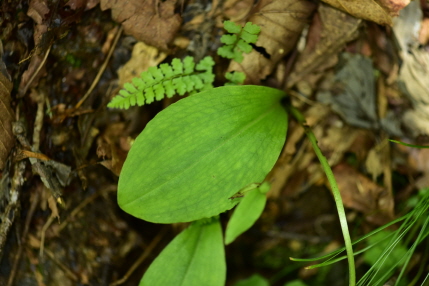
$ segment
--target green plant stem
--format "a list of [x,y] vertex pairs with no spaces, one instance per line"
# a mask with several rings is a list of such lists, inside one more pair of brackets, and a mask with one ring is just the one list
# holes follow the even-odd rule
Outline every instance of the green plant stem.
[[403,145],[408,147],[419,148],[429,148],[429,146],[417,145],[409,144],[404,142],[391,139],[389,139],[389,141],[395,143]]
[[328,179],[336,205],[342,230],[343,235],[345,242],[346,251],[348,259],[349,273],[349,286],[355,286],[356,284],[355,262],[354,261],[353,249],[344,208],[340,192],[333,173],[331,168],[326,158],[322,153],[317,143],[317,139],[311,129],[306,123],[305,119],[301,112],[295,108],[291,105],[287,105],[288,110],[302,126],[307,136],[310,141],[317,156]]

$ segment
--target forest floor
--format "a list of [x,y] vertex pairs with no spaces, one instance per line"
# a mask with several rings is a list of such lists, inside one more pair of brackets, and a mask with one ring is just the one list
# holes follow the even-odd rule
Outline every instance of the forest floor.
[[[406,213],[409,202],[418,197],[418,191],[429,187],[429,150],[412,148],[389,142],[393,139],[425,146],[429,141],[429,5],[427,1],[414,1],[404,8],[407,1],[362,0],[362,6],[347,7],[347,1],[265,0],[115,1],[111,0],[27,1],[3,0],[0,5],[0,197],[0,285],[137,285],[143,273],[158,254],[187,225],[183,224],[166,225],[149,223],[135,218],[119,209],[116,198],[118,178],[132,142],[156,114],[182,97],[177,95],[148,105],[132,107],[126,111],[107,108],[108,103],[124,84],[150,67],[189,55],[197,61],[208,55],[215,59],[216,86],[223,85],[225,71],[240,71],[246,74],[245,84],[263,85],[285,90],[294,105],[303,112],[333,170],[341,191],[352,235],[356,238]],[[267,278],[273,286],[298,279],[311,285],[347,285],[347,264],[337,263],[324,270],[306,270],[304,264],[290,261],[289,257],[315,256],[343,246],[344,242],[333,198],[322,168],[300,125],[291,120],[285,145],[278,161],[269,175],[271,187],[266,208],[257,223],[227,248],[227,286],[256,273]],[[221,58],[217,55],[225,19],[243,25],[248,21],[261,26],[261,33],[253,51],[239,64]],[[419,247],[406,274],[411,276],[418,272],[418,266],[429,262]],[[356,258],[359,276],[370,266],[368,260]],[[221,214],[223,226],[230,214]]]

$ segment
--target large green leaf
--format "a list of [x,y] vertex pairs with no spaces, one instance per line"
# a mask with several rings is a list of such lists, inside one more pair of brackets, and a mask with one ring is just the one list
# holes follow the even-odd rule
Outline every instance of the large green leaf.
[[255,223],[262,213],[264,209],[266,202],[266,194],[260,191],[258,187],[248,193],[240,203],[234,212],[231,218],[228,223],[226,231],[225,240],[225,244],[229,244],[234,241],[237,237],[247,230]]
[[150,266],[144,275],[139,285],[144,286],[224,286],[226,278],[226,266],[221,227],[219,222],[216,218],[216,221],[209,223],[196,222],[181,233],[166,247]]
[[229,199],[248,184],[261,182],[276,162],[285,140],[287,125],[287,114],[280,104],[280,99],[285,95],[283,91],[261,86],[228,86],[208,90],[183,99],[160,112],[146,127],[136,139],[128,155],[121,173],[118,186],[118,203],[123,210],[137,217],[151,222],[164,223],[186,222],[214,216],[231,208],[237,203],[237,199]]

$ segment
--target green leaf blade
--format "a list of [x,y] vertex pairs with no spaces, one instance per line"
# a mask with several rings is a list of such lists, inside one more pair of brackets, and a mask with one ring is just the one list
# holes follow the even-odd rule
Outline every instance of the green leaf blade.
[[118,186],[118,202],[121,208],[134,216],[151,222],[162,223],[187,222],[213,216],[232,208],[237,203],[229,198],[249,183],[262,182],[266,175],[272,168],[278,157],[285,141],[287,125],[287,116],[279,101],[285,94],[280,90],[259,86],[230,86],[208,90],[181,100],[158,114],[136,139],[129,153],[121,173]]
[[234,241],[237,237],[246,231],[255,223],[262,213],[264,209],[266,202],[266,195],[260,192],[258,187],[248,193],[242,200],[235,210],[231,218],[228,223],[226,231],[225,240],[225,245],[229,244]]
[[242,27],[239,25],[231,21],[224,21],[224,27],[228,32],[233,34],[237,34],[241,31]]
[[198,286],[202,285],[211,286],[224,286],[226,278],[226,269],[225,256],[222,238],[222,232],[220,224],[218,220],[204,224],[194,223],[175,238],[161,253],[150,266],[140,282],[139,286]]

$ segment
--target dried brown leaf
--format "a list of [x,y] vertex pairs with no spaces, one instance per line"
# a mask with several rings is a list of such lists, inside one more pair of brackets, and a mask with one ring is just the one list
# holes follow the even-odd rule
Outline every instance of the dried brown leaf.
[[392,25],[392,19],[389,10],[376,1],[372,0],[323,0],[324,2],[349,14],[357,18],[372,21],[382,25]]
[[58,209],[57,204],[57,199],[52,196],[51,195],[48,199],[48,205],[51,211],[51,216],[56,218],[58,219],[60,218]]
[[333,66],[337,60],[337,55],[344,47],[346,43],[351,41],[358,36],[358,30],[361,20],[353,17],[345,13],[326,5],[319,5],[318,14],[315,18],[320,17],[322,27],[320,32],[319,21],[314,21],[309,31],[308,42],[304,50],[296,62],[295,67],[288,79],[288,87],[292,86],[301,80],[306,76],[312,73],[322,75],[326,69]]
[[385,224],[393,219],[393,210],[394,202],[386,189],[378,185],[363,175],[353,168],[345,164],[341,164],[333,168],[334,175],[341,193],[342,200],[345,206],[361,212],[366,215],[366,220],[372,223],[379,225]]
[[111,9],[113,19],[118,22],[122,23],[125,33],[132,35],[138,40],[163,50],[168,50],[168,44],[172,42],[182,22],[180,15],[175,13],[176,0],[159,1],[157,0],[149,0],[145,1],[137,0],[122,1],[118,0],[101,0],[101,10]]
[[223,11],[226,17],[231,21],[236,23],[240,22],[248,16],[251,11],[254,1],[252,0],[228,0],[224,2],[223,7]]
[[308,20],[316,5],[309,1],[295,0],[261,0],[253,9],[253,15],[247,20],[262,27],[256,46],[263,48],[269,56],[269,58],[254,50],[249,54],[244,56],[244,60],[240,63],[232,61],[228,69],[230,71],[238,71],[246,73],[246,83],[251,84],[258,84],[261,79],[265,79],[273,70],[278,61],[293,49],[304,27],[308,24]]
[[410,2],[410,0],[378,0],[378,1],[383,7],[389,11],[390,15],[395,16],[399,15],[399,11],[406,7]]
[[6,160],[11,150],[15,143],[15,138],[12,132],[12,123],[15,117],[12,109],[10,105],[11,99],[10,94],[13,86],[12,82],[1,73],[0,74],[0,171],[4,168]]
[[429,72],[429,55],[425,49],[421,47],[417,40],[423,15],[418,2],[414,1],[402,11],[400,17],[396,18],[393,29],[399,44],[402,50],[400,54],[403,62],[399,74],[399,81],[403,91],[407,96],[413,107],[405,112],[403,116],[403,124],[409,133],[414,137],[421,135],[425,136],[429,135],[429,81],[426,79]]
[[167,54],[159,51],[157,48],[147,45],[143,42],[139,42],[134,45],[131,58],[123,67],[118,70],[119,82],[119,86],[123,86],[124,83],[129,82],[135,77],[138,77],[142,72],[147,70],[150,66],[156,66],[160,63],[166,58]]

